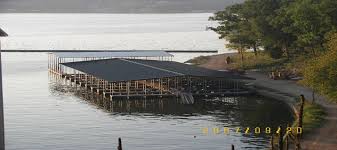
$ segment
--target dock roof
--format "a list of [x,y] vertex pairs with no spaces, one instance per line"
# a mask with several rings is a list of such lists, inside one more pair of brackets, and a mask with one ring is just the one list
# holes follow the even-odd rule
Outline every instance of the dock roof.
[[101,52],[54,52],[53,54],[58,57],[61,58],[82,58],[103,57],[169,57],[174,55],[168,53],[164,51],[158,50],[115,50],[117,51]]
[[62,65],[69,67],[87,74],[89,74],[99,78],[110,82],[139,80],[152,79],[162,78],[169,77],[186,76],[207,77],[217,78],[238,79],[252,79],[238,75],[228,72],[218,71],[185,64],[177,62],[169,61],[144,60],[132,59],[125,59],[116,58],[112,59],[108,59],[88,61],[74,62],[66,63],[62,63]]

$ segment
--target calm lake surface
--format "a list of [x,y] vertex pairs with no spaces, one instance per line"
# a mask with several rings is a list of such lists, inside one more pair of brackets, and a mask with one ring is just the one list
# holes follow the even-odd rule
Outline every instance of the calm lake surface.
[[[220,98],[213,103],[205,99],[198,99],[198,103],[190,106],[177,104],[174,99],[160,101],[138,101],[142,106],[136,105],[134,101],[116,106],[112,112],[77,94],[68,87],[57,82],[49,77],[47,69],[47,53],[3,53],[2,56],[6,138],[6,147],[10,150],[42,150],[46,149],[59,150],[71,150],[114,149],[117,145],[117,138],[122,137],[124,149],[129,150],[156,150],[160,149],[171,150],[217,150],[229,149],[232,143],[239,149],[262,149],[268,146],[269,136],[264,134],[258,135],[239,133],[235,133],[235,127],[269,127],[273,128],[292,121],[292,116],[286,105],[280,102],[261,97],[254,97]],[[211,14],[203,13],[201,14],[79,14],[0,14],[0,26],[9,33],[10,37],[2,39],[3,49],[143,49],[156,50],[161,49],[206,50],[215,49],[225,52],[224,43],[214,32],[205,31],[205,27],[213,24],[206,20]],[[211,132],[213,127],[228,127],[232,130],[229,135],[221,134],[216,135]],[[182,62],[200,54],[176,54],[174,60]],[[209,128],[210,132],[207,136],[202,132],[204,128]]]
[[[111,149],[116,147],[118,137],[122,137],[124,149],[133,150],[155,150],[162,149],[173,150],[220,149],[229,148],[231,144],[235,144],[237,148],[260,149],[268,146],[268,135],[246,135],[242,133],[234,133],[235,127],[254,127],[258,126],[262,128],[267,126],[276,128],[277,126],[291,121],[291,114],[286,105],[277,101],[259,97],[236,98],[233,104],[233,98],[229,98],[230,103],[226,102],[207,102],[190,106],[175,104],[174,99],[165,101],[161,105],[156,102],[147,101],[146,108],[133,105],[129,106],[123,105],[114,107],[114,113],[106,110],[78,95],[74,92],[69,92],[68,88],[49,78],[47,70],[47,55],[43,53],[4,53],[3,58],[5,119],[6,135],[6,147],[11,150],[18,150],[69,149],[73,150],[82,149],[88,150],[93,149]],[[213,127],[230,127],[232,131],[229,135],[222,134],[216,135],[211,132]],[[210,133],[206,136],[201,130],[206,127],[210,128]],[[204,101],[198,98],[199,103]]]
[[[71,50],[82,49],[98,50],[96,49],[121,50],[219,50],[219,52],[228,52],[224,45],[224,40],[220,40],[217,34],[212,31],[206,31],[206,27],[215,25],[215,22],[208,21],[208,17],[213,15],[210,13],[180,13],[176,14],[0,14],[0,27],[7,32],[10,36],[2,39],[2,49],[19,49],[23,50],[32,49],[67,49]],[[185,61],[190,58],[201,54],[189,54],[188,57],[179,55],[175,57],[181,61]]]

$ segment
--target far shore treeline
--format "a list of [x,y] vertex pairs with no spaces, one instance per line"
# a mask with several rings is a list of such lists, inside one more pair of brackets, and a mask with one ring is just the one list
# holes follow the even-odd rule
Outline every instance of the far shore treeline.
[[209,28],[219,34],[221,39],[226,39],[229,43],[225,46],[237,50],[240,55],[242,63],[244,60],[244,52],[249,49],[253,50],[256,58],[260,54],[259,50],[263,50],[263,54],[268,55],[274,59],[284,59],[283,63],[301,63],[300,73],[304,78],[302,83],[321,93],[326,95],[337,103],[337,22],[337,0],[246,0],[244,3],[236,4],[226,7],[223,11],[218,11],[208,19],[219,23],[218,27],[211,27]]

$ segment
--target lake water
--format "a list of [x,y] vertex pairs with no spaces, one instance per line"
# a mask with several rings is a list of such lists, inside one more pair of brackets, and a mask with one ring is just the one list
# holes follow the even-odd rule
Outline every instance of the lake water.
[[[203,149],[218,150],[229,149],[232,143],[239,149],[261,149],[268,146],[269,136],[264,134],[259,135],[239,133],[235,133],[235,127],[270,127],[275,128],[279,125],[291,122],[292,116],[286,105],[278,101],[260,97],[219,98],[219,101],[209,102],[203,99],[199,99],[197,104],[190,106],[177,104],[172,100],[165,100],[159,105],[157,100],[152,103],[150,99],[145,106],[141,107],[137,106],[132,102],[115,107],[113,112],[100,107],[91,100],[87,100],[74,92],[68,91],[68,87],[52,80],[48,75],[47,66],[47,53],[3,53],[2,55],[5,120],[6,147],[10,150],[42,150],[47,149],[58,150],[68,150],[115,149],[117,145],[117,138],[122,137],[124,149],[129,150],[155,150],[159,149],[172,150],[190,150]],[[200,50],[217,49],[225,51],[222,40],[218,40],[216,34],[204,30],[209,23],[206,18],[211,14],[145,14],[141,15],[105,14],[0,14],[0,25],[12,36],[2,40],[4,49],[171,49]],[[228,127],[232,130],[229,135],[221,134],[216,135],[211,132],[213,127]],[[175,60],[183,61],[193,56],[180,53]],[[202,131],[208,126],[210,134],[205,135]]]
[[[215,22],[208,21],[208,17],[212,15],[211,13],[185,13],[181,14],[0,14],[0,27],[6,31],[10,36],[2,40],[2,45],[3,49],[68,49],[72,50],[77,49],[86,49],[95,50],[99,49],[120,50],[212,50],[219,50],[219,52],[228,52],[224,45],[224,40],[218,39],[218,35],[212,31],[206,31],[206,27],[215,25]],[[190,54],[189,57],[178,55],[179,60],[184,61],[190,58],[201,54]]]

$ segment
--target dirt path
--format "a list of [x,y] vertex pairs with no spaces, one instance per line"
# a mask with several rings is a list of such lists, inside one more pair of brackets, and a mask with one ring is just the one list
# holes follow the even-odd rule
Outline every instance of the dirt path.
[[[302,149],[309,150],[337,150],[337,105],[327,102],[325,98],[316,94],[315,98],[317,103],[321,105],[325,110],[327,114],[326,121],[323,126],[319,128],[314,131],[309,135],[304,138],[302,145]],[[301,86],[297,84],[293,81],[283,80],[273,80],[269,79],[267,75],[257,72],[248,72],[247,75],[249,77],[255,78],[254,84],[260,86],[265,87],[294,97],[298,97],[301,93],[308,99],[312,100],[312,90],[308,88]],[[210,58],[209,62],[200,66],[212,69],[221,70],[226,69],[224,55],[217,55]]]

